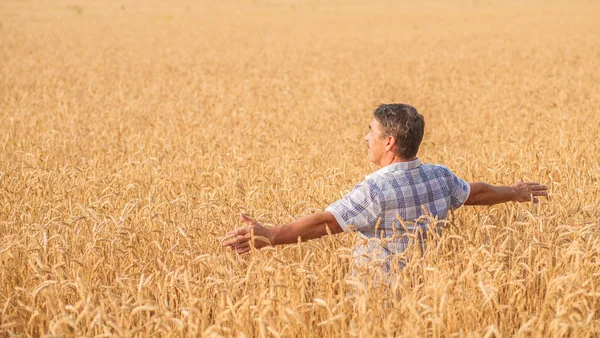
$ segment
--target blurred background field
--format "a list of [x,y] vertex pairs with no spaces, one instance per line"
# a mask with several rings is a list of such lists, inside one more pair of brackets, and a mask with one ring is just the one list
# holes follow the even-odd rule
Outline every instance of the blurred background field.
[[[6,336],[283,336],[595,336],[600,328],[600,4],[594,1],[326,1],[7,1],[0,2],[0,332]],[[423,162],[443,163],[465,180],[507,185],[520,178],[548,184],[552,197],[539,205],[521,204],[460,208],[436,247],[410,261],[401,279],[389,287],[363,288],[348,276],[353,235],[344,235],[238,256],[221,249],[220,238],[237,225],[240,210],[268,224],[280,224],[325,208],[376,169],[368,163],[363,139],[377,104],[392,102],[410,103],[425,116],[426,132],[419,156]]]

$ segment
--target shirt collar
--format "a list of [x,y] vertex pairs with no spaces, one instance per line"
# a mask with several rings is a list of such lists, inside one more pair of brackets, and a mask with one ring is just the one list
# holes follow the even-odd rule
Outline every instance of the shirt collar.
[[372,177],[390,172],[402,170],[408,170],[416,168],[422,165],[421,161],[416,157],[415,160],[406,162],[396,162],[386,166],[370,174],[365,176],[366,179],[372,178]]

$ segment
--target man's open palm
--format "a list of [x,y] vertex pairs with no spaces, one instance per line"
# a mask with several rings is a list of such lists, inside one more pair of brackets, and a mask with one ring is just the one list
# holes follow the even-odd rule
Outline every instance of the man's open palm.
[[510,186],[515,190],[515,201],[520,202],[525,202],[532,201],[537,204],[539,200],[535,197],[541,196],[548,197],[547,187],[538,183],[534,182],[524,182],[520,180]]
[[230,249],[240,254],[245,253],[251,250],[252,245],[257,249],[270,245],[268,237],[268,228],[250,218],[242,213],[240,213],[240,221],[243,225],[243,226],[227,233],[222,243],[224,247],[230,247]]

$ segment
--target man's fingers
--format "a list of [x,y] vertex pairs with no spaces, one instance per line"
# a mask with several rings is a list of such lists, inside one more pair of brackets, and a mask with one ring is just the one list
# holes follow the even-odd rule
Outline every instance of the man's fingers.
[[236,238],[237,234],[236,235],[236,230],[232,230],[232,231],[227,232],[225,236],[221,239],[223,247],[228,246],[229,246],[236,242]]
[[247,233],[243,235],[241,235],[237,237],[238,243],[242,243],[250,241],[252,236],[250,232]]
[[246,229],[243,233],[234,237],[228,238],[229,239],[223,241],[222,244],[225,248],[225,246],[229,246],[233,247],[241,245],[241,244],[249,242],[252,236],[251,237],[251,232],[250,232]]
[[547,186],[543,185],[538,184],[540,183],[534,182],[527,182],[524,184],[526,184],[531,196],[531,200],[536,204],[539,200],[534,196],[539,196],[548,197],[548,190]]
[[251,250],[250,242],[248,241],[246,241],[242,243],[234,243],[230,245],[229,245],[231,250],[239,254],[245,253]]
[[237,253],[240,254],[250,251],[251,247],[251,245],[250,238],[245,237],[241,237],[237,243],[231,246],[231,249]]
[[240,241],[231,247],[237,250],[238,249],[242,249],[250,246],[250,241]]
[[528,182],[527,184],[529,189],[533,191],[540,191],[549,189],[544,185],[540,185],[539,183],[532,182]]
[[235,249],[235,252],[238,254],[243,254],[248,252],[252,249],[249,246],[244,248],[239,249]]
[[253,220],[249,217],[242,213],[240,213],[240,222],[244,224],[244,226],[234,230],[228,232],[222,240],[222,245],[229,248],[237,253],[245,253],[251,250],[251,244],[250,242],[254,236],[254,232],[257,227],[261,228],[261,225]]
[[241,222],[248,225],[252,225],[256,222],[244,214],[242,213],[240,213],[240,222]]
[[231,238],[226,240],[225,239],[222,243],[223,248],[224,247],[231,246],[235,245],[237,243],[237,239],[235,238]]
[[547,197],[548,196],[547,187],[543,185],[541,185],[535,182],[530,182],[527,184],[530,184],[530,188],[529,186],[532,195],[535,196],[543,196]]
[[252,236],[252,231],[251,231],[246,227],[242,227],[244,228],[239,228],[229,232],[227,234],[223,239],[223,246],[230,246],[234,244],[239,243],[243,241],[249,241],[251,236]]

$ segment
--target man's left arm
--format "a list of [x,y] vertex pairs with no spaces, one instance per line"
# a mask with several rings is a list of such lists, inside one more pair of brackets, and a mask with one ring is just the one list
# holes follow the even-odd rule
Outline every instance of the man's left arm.
[[464,205],[490,205],[512,201],[517,202],[525,202],[532,201],[537,204],[538,200],[537,197],[548,197],[547,187],[536,182],[528,182],[518,181],[510,186],[496,186],[482,182],[469,183],[470,187],[470,192],[468,197],[464,203]]

